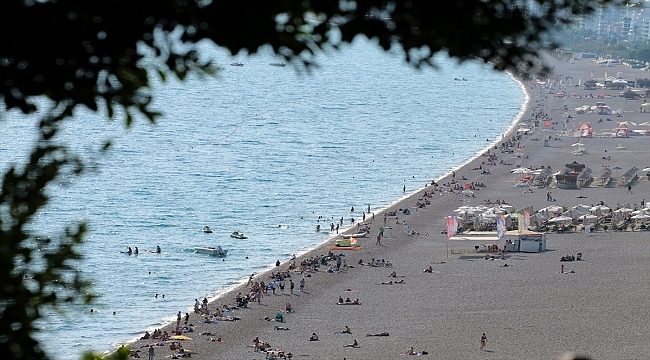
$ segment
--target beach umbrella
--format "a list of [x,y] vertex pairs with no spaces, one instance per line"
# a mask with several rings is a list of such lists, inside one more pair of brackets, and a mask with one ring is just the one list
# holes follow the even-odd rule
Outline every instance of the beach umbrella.
[[565,216],[561,216],[553,218],[552,218],[547,221],[550,223],[570,223],[572,220],[572,218]]
[[576,209],[570,209],[566,211],[562,214],[565,216],[571,217],[571,218],[583,215],[586,213]]
[[594,221],[598,219],[598,217],[594,215],[582,215],[584,216],[580,216],[579,219],[582,220],[583,223],[589,223]]
[[545,215],[541,213],[537,213],[533,215],[534,219],[539,220],[543,220],[547,219],[547,215],[546,217]]
[[590,206],[582,204],[580,204],[573,207],[571,208],[577,210],[584,213],[588,212],[588,211],[590,208]]
[[627,208],[622,208],[615,210],[614,213],[621,214],[628,214],[632,212],[634,210]]
[[564,209],[560,206],[555,205],[551,205],[549,206],[541,209],[538,211],[545,211],[553,213],[558,212],[563,210]]
[[610,212],[611,209],[609,207],[602,205],[599,205],[592,207],[588,210],[591,212],[594,212],[599,211],[603,213],[606,213]]
[[650,215],[645,214],[641,213],[642,214],[638,214],[631,217],[631,219],[638,220],[645,220],[650,219]]
[[618,178],[619,170],[623,169],[622,168],[617,166],[612,169],[616,170],[616,175],[617,173],[616,177]]
[[650,172],[650,167],[646,167],[648,168],[645,168],[641,171],[646,172]]

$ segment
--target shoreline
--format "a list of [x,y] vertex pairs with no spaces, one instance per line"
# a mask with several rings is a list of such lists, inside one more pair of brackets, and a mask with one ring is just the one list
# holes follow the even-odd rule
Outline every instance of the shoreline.
[[[459,171],[468,166],[473,162],[479,159],[488,151],[495,147],[504,138],[516,133],[517,125],[521,122],[525,115],[530,109],[531,94],[527,89],[523,80],[519,79],[510,72],[506,72],[512,80],[518,83],[525,96],[525,101],[520,105],[520,110],[502,134],[500,139],[496,139],[480,150],[479,150],[463,164],[453,168],[433,179],[437,184],[451,176],[454,172]],[[296,262],[306,257],[311,257],[322,251],[329,251],[326,247],[333,244],[333,241],[343,235],[354,233],[356,225],[350,225],[341,230],[338,234],[330,234],[321,242],[315,245],[315,247],[302,251],[295,251]],[[209,307],[213,308],[216,303],[223,303],[219,300],[229,295],[235,294],[244,288],[248,281],[248,275],[241,278],[234,284],[213,291],[216,295],[207,298]],[[420,192],[425,191],[431,187],[431,184],[421,187],[407,194],[388,203],[384,206],[378,209],[373,214],[380,216],[403,203],[417,196]],[[165,323],[161,326],[153,325],[145,329],[145,331],[152,331],[157,328],[162,329],[168,329],[174,327],[175,317],[173,314],[162,319]],[[266,276],[275,270],[272,263],[265,265],[268,269],[255,273],[253,280]],[[137,343],[140,340],[138,336],[129,340],[123,344],[127,346]],[[292,259],[281,261],[281,267],[290,264]],[[190,312],[194,310],[191,304],[184,311]],[[355,224],[362,222],[360,217],[355,217]],[[109,354],[114,351],[108,351]]]
[[[432,354],[441,354],[441,347],[430,340],[424,340],[423,336],[411,333],[410,331],[429,328],[431,322],[423,324],[418,318],[404,313],[402,318],[398,317],[387,322],[385,318],[373,323],[374,317],[368,315],[378,310],[401,313],[404,307],[409,310],[418,309],[418,301],[401,303],[402,297],[411,298],[409,294],[399,294],[392,296],[383,292],[375,293],[377,281],[384,282],[386,269],[356,266],[356,260],[348,261],[350,267],[339,274],[328,274],[321,271],[314,273],[308,278],[308,289],[314,289],[304,293],[291,295],[284,294],[280,296],[267,295],[261,304],[252,304],[249,308],[235,311],[235,315],[241,317],[241,321],[223,322],[216,324],[199,324],[199,316],[192,314],[189,321],[196,324],[198,330],[191,336],[196,339],[187,342],[187,347],[198,352],[193,358],[229,358],[251,357],[262,358],[260,353],[254,353],[251,348],[246,348],[252,338],[259,336],[265,340],[269,339],[273,346],[283,348],[294,354],[308,354],[317,355],[321,358],[340,358],[346,355],[351,358],[371,358],[390,350],[397,355],[397,351],[406,350],[409,346],[407,342],[412,341],[417,350],[422,348]],[[386,245],[372,246],[373,238],[359,239],[362,244],[362,250],[352,252],[355,260],[357,256],[367,261],[371,258],[385,258],[393,263],[396,272],[408,274],[406,288],[427,298],[427,292],[419,294],[418,289],[412,289],[411,281],[419,288],[430,291],[448,300],[442,308],[472,324],[475,319],[467,315],[476,314],[476,310],[454,310],[454,301],[461,303],[465,301],[452,296],[427,279],[421,279],[421,268],[430,263],[436,263],[448,258],[440,255],[445,245],[449,245],[446,236],[439,234],[439,230],[444,229],[444,216],[448,214],[457,206],[463,203],[464,199],[458,200],[456,196],[441,191],[439,195],[434,191],[437,196],[431,199],[432,205],[421,210],[415,208],[407,223],[419,232],[428,234],[432,236],[414,236],[403,234],[399,229],[386,231],[385,240]],[[503,166],[490,167],[495,173],[489,176],[473,173],[471,168],[483,165],[483,154],[499,143],[497,139],[461,166],[446,173],[436,179],[436,183],[450,182],[453,172],[467,176],[467,182],[481,181],[486,183],[486,188],[481,190],[476,201],[481,200],[485,194],[499,198],[508,198],[509,203],[514,201],[510,198],[517,198],[518,206],[525,202],[538,203],[539,199],[526,199],[530,197],[509,185],[511,176],[508,172],[509,167]],[[380,323],[383,327],[390,327],[394,323],[400,324],[409,331],[409,338],[393,325],[390,341],[373,345],[372,349],[363,343],[369,343],[368,339],[360,337],[361,351],[351,354],[354,349],[342,350],[341,345],[352,338],[333,337],[329,339],[323,339],[318,344],[302,342],[310,332],[317,332],[323,338],[333,329],[341,329],[346,322],[353,324],[353,330],[362,328],[368,333]],[[549,113],[561,113],[559,105],[552,108],[551,104],[561,104],[561,99],[542,97],[543,90],[535,97],[535,92],[521,80],[517,80],[526,92],[526,101],[520,113],[502,136],[506,140],[517,135],[517,125],[533,113],[537,103],[541,100]],[[572,141],[565,141],[548,149],[537,149],[537,144],[531,136],[542,136],[541,129],[528,135],[522,136],[523,149],[527,153],[529,148],[539,150],[537,154],[526,154],[532,157],[532,161],[547,162],[553,161],[553,168],[557,169],[563,161],[569,162],[576,158],[565,155],[565,149]],[[297,326],[302,335],[298,341],[292,331],[285,332],[294,336],[288,340],[283,331],[276,331],[271,327],[280,323],[260,321],[265,315],[270,316],[285,305],[282,300],[272,308],[267,304],[277,302],[276,298],[286,299],[289,295],[296,310],[296,315],[287,314],[287,326],[292,329]],[[362,308],[369,313],[360,312],[360,307],[349,309],[331,308],[331,300],[341,293],[341,289],[356,289],[363,301],[374,301],[375,309]],[[423,191],[430,191],[434,188],[430,184],[388,204],[376,213],[378,223],[368,222],[372,232],[376,232],[386,212],[400,208],[412,208],[409,204],[421,197]],[[232,304],[231,298],[245,288],[247,280],[243,278],[242,282],[226,288],[210,302],[209,307],[213,310],[217,304]],[[326,247],[337,236],[329,236],[314,248],[303,253],[297,258],[297,262],[303,259],[329,253]],[[517,255],[524,258],[521,265],[517,264],[517,269],[528,261],[541,265],[540,258],[557,257],[552,251],[543,254]],[[471,289],[471,280],[454,278],[453,274],[446,274],[449,278],[438,280],[454,288],[460,283],[461,288],[466,287],[465,282],[469,281],[467,289]],[[463,264],[459,259],[454,258],[450,261],[461,274],[469,271],[470,277],[476,269],[467,269],[464,267],[476,267],[483,262]],[[468,330],[453,324],[438,311],[431,313],[434,317],[439,314],[442,318],[436,323],[456,329],[452,333],[464,338],[459,334]],[[224,344],[209,342],[198,334],[207,329],[211,332],[218,332],[226,343]],[[463,341],[452,342],[448,355],[452,357],[466,356]],[[346,313],[345,321],[336,321],[331,327],[328,320],[330,315],[342,313]],[[267,281],[266,277],[276,269],[272,267],[256,275],[254,279]],[[631,140],[641,143],[641,147],[650,144],[650,137],[637,137]],[[157,354],[172,354],[171,350],[162,347],[156,348]],[[395,350],[395,340],[405,344],[404,349]],[[637,244],[644,235],[637,233],[632,241]],[[570,70],[570,65],[559,62],[558,68]],[[391,222],[404,221],[401,214],[396,218],[390,217]],[[341,234],[349,233],[354,230],[354,225],[344,229]],[[518,358],[509,354],[500,354],[498,358]],[[554,246],[560,246],[561,240],[548,240]],[[141,341],[130,343],[136,348],[144,343]],[[333,344],[339,344],[329,352],[325,349]],[[621,197],[614,193],[610,201],[617,200]],[[472,300],[479,300],[470,293],[465,293]],[[307,309],[306,319],[302,319],[303,309]],[[165,325],[164,329],[170,330],[173,323]],[[380,278],[370,272],[382,272]],[[597,234],[607,240],[607,233]],[[285,269],[288,262],[283,262],[280,268]],[[553,193],[566,192],[553,188]],[[579,237],[579,234],[571,234],[572,238]],[[563,351],[575,351],[576,349],[568,348]],[[442,337],[438,334],[433,336],[434,339]],[[473,352],[467,358],[478,355]],[[644,183],[645,188],[647,193],[648,186]],[[578,243],[582,239],[573,239]],[[488,292],[488,297],[495,295]],[[374,331],[386,330],[378,328]],[[398,336],[392,336],[396,331]],[[224,349],[228,354],[222,354]],[[542,197],[543,193],[535,196]],[[487,348],[491,347],[490,340]],[[397,248],[393,244],[400,244]],[[431,250],[431,257],[427,254]],[[321,317],[314,316],[321,313]],[[429,338],[431,334],[426,330]],[[449,345],[449,338],[445,341]],[[561,354],[554,352],[554,356]],[[485,314],[479,314],[481,318]],[[537,358],[549,358],[541,356]],[[488,334],[489,339],[493,336]],[[444,269],[444,265],[439,268]]]

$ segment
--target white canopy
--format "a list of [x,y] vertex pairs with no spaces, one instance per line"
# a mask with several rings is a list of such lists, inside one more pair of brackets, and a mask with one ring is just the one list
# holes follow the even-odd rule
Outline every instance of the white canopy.
[[548,220],[549,223],[570,223],[572,220],[572,218],[565,216],[560,216]]

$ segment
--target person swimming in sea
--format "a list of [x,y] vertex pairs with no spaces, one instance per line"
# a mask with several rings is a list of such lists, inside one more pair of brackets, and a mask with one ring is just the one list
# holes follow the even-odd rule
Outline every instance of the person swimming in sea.
[[160,246],[157,245],[156,248],[156,253],[160,254],[161,253],[161,249]]

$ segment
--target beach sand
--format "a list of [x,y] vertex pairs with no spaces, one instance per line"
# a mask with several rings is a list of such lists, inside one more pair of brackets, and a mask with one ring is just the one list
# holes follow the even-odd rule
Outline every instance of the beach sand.
[[[264,359],[265,355],[250,348],[255,337],[291,354],[293,359],[397,359],[411,347],[436,359],[555,359],[567,352],[589,356],[593,359],[642,359],[650,352],[650,231],[615,231],[547,233],[547,251],[542,253],[508,253],[508,260],[485,260],[474,251],[475,242],[448,242],[445,231],[445,217],[468,200],[461,195],[435,191],[429,206],[420,209],[414,205],[430,187],[419,191],[387,210],[408,208],[412,214],[388,217],[385,235],[379,246],[375,244],[378,229],[383,223],[383,214],[375,214],[369,238],[359,238],[362,250],[344,252],[347,266],[339,273],[327,273],[324,268],[306,278],[305,292],[267,294],[260,303],[230,313],[242,320],[205,324],[193,313],[189,319],[197,328],[182,345],[194,352],[192,359]],[[618,177],[634,166],[640,169],[650,166],[650,136],[636,136],[623,139],[624,150],[616,150],[619,139],[608,137],[581,138],[588,152],[580,157],[571,154],[575,137],[561,137],[544,146],[543,139],[561,133],[565,104],[573,118],[566,128],[575,129],[580,121],[589,121],[596,134],[615,128],[617,121],[632,121],[638,124],[650,120],[650,114],[638,112],[643,100],[626,100],[618,96],[619,90],[588,91],[573,86],[566,91],[582,95],[583,99],[555,97],[556,90],[525,82],[530,98],[528,109],[522,119],[530,119],[533,106],[544,110],[556,123],[549,132],[538,128],[520,139],[522,159],[495,151],[500,160],[514,164],[491,166],[480,163],[487,160],[481,156],[454,172],[460,183],[485,183],[473,193],[472,206],[501,198],[517,209],[529,206],[536,210],[551,204],[570,207],[580,204],[596,204],[601,201],[614,209],[620,204],[639,205],[642,199],[650,202],[650,182],[642,171],[629,194],[627,186],[617,186]],[[529,167],[551,166],[554,171],[564,170],[566,164],[575,161],[585,164],[597,177],[602,166],[621,167],[619,171],[612,171],[613,182],[605,187],[594,185],[577,190],[532,188],[533,193],[514,185],[516,178],[510,171],[518,162]],[[612,75],[621,70],[625,78],[646,77],[650,74],[619,65],[603,68],[586,59],[569,62],[550,57],[557,80],[572,76],[571,83],[589,80],[591,70],[599,77],[606,70]],[[594,105],[596,101],[604,101],[614,109],[624,109],[624,117],[575,114],[574,108],[585,104]],[[222,304],[233,305],[235,294],[245,292],[243,284],[210,305],[211,311]],[[288,300],[296,311],[286,315],[286,323],[263,320],[283,310]],[[368,262],[373,258],[391,261],[393,268],[358,266],[357,260]],[[169,358],[174,352],[166,345],[155,349],[155,359]],[[404,284],[382,285],[394,269]],[[584,261],[560,262],[560,256],[583,253]],[[336,305],[339,297],[361,300],[358,306]],[[327,254],[326,244],[298,258]],[[402,232],[403,221],[420,235],[407,235]],[[585,99],[588,93],[613,95],[605,99]],[[129,344],[134,349],[156,342],[148,340]],[[482,332],[488,340],[483,352],[479,348]],[[257,275],[255,280],[269,282],[269,273]],[[292,278],[298,288],[301,272],[292,272]],[[490,169],[490,176],[472,168],[479,167]],[[319,334],[319,341],[307,341],[312,333]],[[346,325],[351,327],[352,334],[339,333]],[[357,339],[359,348],[343,347]],[[450,175],[439,180],[439,184],[451,182]],[[557,201],[546,201],[548,190]],[[389,336],[365,336],[388,331]],[[275,330],[275,326],[288,327],[287,331]],[[223,343],[208,341],[221,336]],[[517,134],[517,126],[505,139]],[[423,272],[431,264],[433,273]],[[216,335],[199,335],[205,331]],[[148,349],[142,348],[142,358]]]

